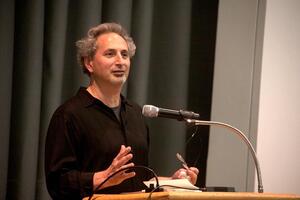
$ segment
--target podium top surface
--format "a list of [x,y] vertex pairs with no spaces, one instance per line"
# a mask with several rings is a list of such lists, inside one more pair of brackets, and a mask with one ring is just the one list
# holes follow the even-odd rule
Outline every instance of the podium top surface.
[[[292,194],[281,194],[267,193],[245,192],[201,192],[171,191],[169,192],[156,192],[151,195],[151,200],[230,200],[270,200],[296,200],[294,199],[300,200],[300,196]],[[140,193],[120,194],[98,194],[93,196],[91,200],[143,200],[148,199],[150,193],[144,193]],[[88,200],[88,198],[84,198],[83,200]]]

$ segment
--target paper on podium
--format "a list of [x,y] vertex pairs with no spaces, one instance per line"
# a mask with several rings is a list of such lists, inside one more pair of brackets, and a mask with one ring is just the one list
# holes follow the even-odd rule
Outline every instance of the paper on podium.
[[[173,190],[180,190],[180,188],[176,188],[168,187],[169,186],[182,187],[182,189],[190,189],[195,190],[200,189],[196,186],[192,185],[188,179],[161,179],[163,180],[159,180],[159,185],[162,186],[166,185],[167,188]],[[156,185],[156,181],[155,180],[151,180],[149,181],[144,181],[144,184],[148,187],[150,187],[150,184]]]

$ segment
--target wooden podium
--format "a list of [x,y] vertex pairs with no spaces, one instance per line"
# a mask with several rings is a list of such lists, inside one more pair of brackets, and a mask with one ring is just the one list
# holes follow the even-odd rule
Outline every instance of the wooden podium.
[[[156,192],[151,195],[151,200],[290,200],[294,199],[300,200],[300,195],[286,194],[260,193],[252,192],[200,192],[172,191],[167,192]],[[92,197],[92,200],[147,200],[149,196],[149,193],[131,193],[129,194],[97,194]],[[88,198],[84,198],[83,200],[88,200]]]

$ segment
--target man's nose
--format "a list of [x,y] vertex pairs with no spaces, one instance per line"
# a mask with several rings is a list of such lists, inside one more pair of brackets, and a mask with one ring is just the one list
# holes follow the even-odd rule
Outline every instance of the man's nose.
[[116,58],[116,62],[118,63],[122,63],[124,60],[122,55],[120,54],[122,53],[117,53]]
[[118,68],[122,68],[125,64],[125,58],[119,53],[118,53],[115,58],[116,60],[115,59],[115,64]]

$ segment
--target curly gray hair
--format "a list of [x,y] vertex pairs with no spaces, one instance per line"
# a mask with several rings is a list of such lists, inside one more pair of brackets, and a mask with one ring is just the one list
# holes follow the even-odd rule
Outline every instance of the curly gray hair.
[[89,75],[90,75],[89,71],[87,70],[85,66],[84,61],[85,58],[92,59],[94,56],[97,49],[96,42],[98,37],[103,34],[112,32],[117,34],[121,36],[126,42],[128,46],[128,49],[130,58],[134,56],[136,48],[136,46],[133,40],[128,34],[126,30],[119,24],[115,23],[104,23],[97,26],[93,27],[88,31],[87,36],[81,39],[76,42],[77,52],[77,60],[79,64],[82,68],[83,72]]

